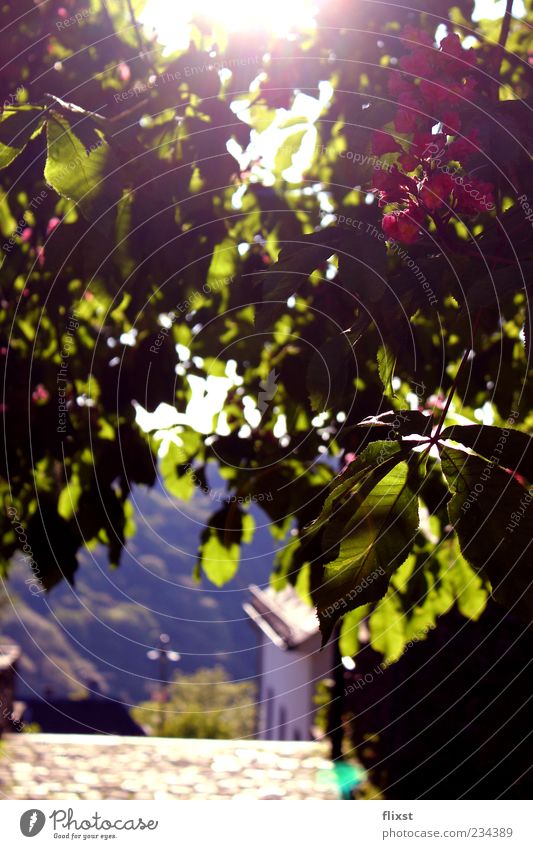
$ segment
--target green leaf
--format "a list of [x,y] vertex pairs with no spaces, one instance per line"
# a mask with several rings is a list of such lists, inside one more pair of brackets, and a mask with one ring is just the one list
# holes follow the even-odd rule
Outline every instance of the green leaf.
[[516,482],[514,478],[497,466],[488,467],[485,460],[457,449],[441,447],[442,468],[453,494],[448,506],[448,514],[458,536],[462,554],[477,571],[488,577],[492,586],[494,598],[530,623],[533,613],[533,576],[531,542],[531,516],[528,512],[533,496]]
[[244,513],[242,516],[242,542],[250,544],[253,540],[255,528],[255,521],[253,517],[250,513]]
[[341,656],[345,656],[354,657],[358,652],[360,647],[359,634],[359,628],[363,620],[368,613],[369,607],[367,604],[345,614],[340,628],[339,645]]
[[206,542],[201,546],[201,566],[203,571],[210,581],[220,588],[222,586],[233,578],[238,570],[240,555],[240,548],[238,544],[234,543],[228,546],[224,546],[216,534],[212,534]]
[[392,384],[396,362],[396,356],[388,346],[384,344],[377,350],[378,373],[384,388],[384,394],[390,397],[396,397]]
[[187,458],[187,452],[181,447],[172,442],[169,445],[167,453],[160,461],[160,471],[165,487],[169,493],[180,500],[187,501],[192,497],[195,487],[194,470],[190,463],[186,462]]
[[306,528],[306,537],[313,536],[320,531],[334,518],[335,512],[344,507],[354,488],[360,485],[372,474],[376,475],[380,473],[384,476],[391,467],[401,459],[399,443],[383,441],[377,441],[370,445],[334,479],[330,487],[331,491],[324,502],[321,512],[318,518]]
[[309,362],[307,374],[307,386],[312,409],[316,411],[322,411],[336,405],[342,405],[343,400],[353,388],[349,386],[350,372],[357,373],[357,362],[355,354],[355,346],[370,323],[370,317],[365,312],[349,332],[341,333],[326,341],[321,347],[314,351]]
[[315,595],[319,620],[324,642],[328,639],[336,622],[344,613],[370,601],[376,601],[384,595],[391,576],[407,557],[412,546],[418,525],[418,502],[412,483],[412,472],[404,451],[397,443],[373,442],[351,466],[355,467],[326,500],[319,522],[323,523],[322,546],[325,557],[333,555],[334,559],[325,566],[322,583]]
[[74,584],[74,576],[78,566],[76,554],[81,542],[80,534],[77,527],[60,516],[48,496],[40,497],[39,508],[30,518],[27,529],[28,541],[31,551],[29,559],[35,579],[36,585],[42,585],[45,589],[49,590],[66,578],[69,583]]
[[331,227],[312,234],[304,235],[282,248],[277,261],[268,271],[260,275],[260,289],[263,303],[256,308],[256,327],[261,330],[271,329],[275,322],[284,311],[287,299],[296,292],[307,280],[310,274],[327,260],[342,243],[344,231],[336,227]]
[[386,295],[389,288],[386,277],[387,273],[387,256],[385,244],[385,237],[379,226],[375,226],[372,222],[367,222],[365,230],[345,230],[341,248],[338,252],[340,281],[345,289],[356,296],[358,301],[364,304],[378,304]]
[[462,556],[458,556],[441,577],[450,587],[460,613],[468,619],[475,621],[479,618],[485,609],[488,595],[485,583],[482,579]]
[[488,595],[486,584],[461,555],[457,539],[454,535],[446,538],[436,549],[433,545],[426,551],[411,554],[392,577],[387,594],[377,605],[368,622],[372,647],[383,654],[386,665],[393,663],[414,644],[426,639],[436,626],[438,617],[448,612],[456,604],[462,615],[476,621],[485,609]]
[[305,127],[288,136],[280,145],[276,153],[274,165],[274,173],[281,175],[283,171],[292,165],[293,157],[300,149],[302,141],[308,130],[308,127]]
[[[261,133],[269,127],[276,117],[276,110],[269,107],[262,103],[253,103],[249,109],[251,120],[251,124],[258,133]],[[299,123],[301,119],[297,118]]]
[[491,461],[491,463],[512,471],[517,472],[529,480],[533,482],[533,438],[527,434],[513,429],[481,425],[467,425],[465,426],[452,426],[445,429],[440,436],[444,440],[448,439],[462,444]]
[[466,298],[469,313],[478,313],[481,309],[491,307],[500,309],[503,300],[518,292],[523,292],[532,279],[533,269],[533,260],[527,260],[502,268],[492,269],[472,283],[466,291]]
[[5,168],[21,153],[29,141],[41,131],[44,123],[44,114],[41,108],[26,106],[7,108],[0,116],[0,168]]
[[393,593],[388,593],[379,603],[370,617],[369,622],[372,648],[382,654],[386,663],[394,663],[402,654],[407,641],[406,630],[406,620],[404,612],[398,598]]
[[115,205],[122,196],[122,186],[116,171],[119,166],[118,160],[105,140],[99,136],[99,141],[88,151],[67,120],[56,111],[51,111],[47,125],[48,150],[45,171],[45,179],[56,192],[78,204],[85,217],[91,219],[100,217],[110,210],[116,215]]
[[312,597],[310,591],[310,563],[305,563],[299,570],[293,585],[298,595],[308,606],[312,607]]
[[303,237],[283,248],[275,265],[260,277],[264,303],[256,309],[256,325],[263,330],[271,327],[283,311],[286,300],[306,282],[310,274],[326,261],[334,253],[338,254],[340,281],[345,289],[357,297],[354,301],[354,311],[362,303],[378,303],[385,295],[387,290],[386,273],[387,259],[383,233],[381,239],[362,234],[355,230],[336,227],[331,227]]
[[242,511],[235,502],[228,502],[219,510],[212,515],[208,525],[203,532],[199,551],[201,567],[206,576],[217,586],[222,586],[234,577],[238,569],[240,558],[240,544],[252,542],[255,523],[251,515]]

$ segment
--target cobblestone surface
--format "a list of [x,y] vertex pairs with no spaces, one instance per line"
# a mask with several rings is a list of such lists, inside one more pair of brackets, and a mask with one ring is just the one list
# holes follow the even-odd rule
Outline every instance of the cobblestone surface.
[[9,799],[318,799],[338,799],[331,763],[325,757],[325,748],[315,743],[244,741],[220,741],[63,735],[17,734],[4,737],[0,754],[0,798]]

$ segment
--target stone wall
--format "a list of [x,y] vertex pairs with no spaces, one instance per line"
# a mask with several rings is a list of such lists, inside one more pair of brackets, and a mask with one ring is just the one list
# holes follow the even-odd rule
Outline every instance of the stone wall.
[[345,771],[338,776],[333,763],[327,759],[328,747],[312,742],[292,742],[241,740],[213,740],[107,736],[94,735],[15,734],[5,737],[5,754],[0,771],[0,799],[42,800],[151,800],[301,800],[308,799],[331,800],[339,799],[339,781],[346,782]]

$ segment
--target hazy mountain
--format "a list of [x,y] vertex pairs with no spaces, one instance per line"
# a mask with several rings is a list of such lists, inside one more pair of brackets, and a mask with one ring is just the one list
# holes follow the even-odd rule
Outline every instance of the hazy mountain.
[[45,595],[32,596],[24,582],[28,575],[27,568],[18,563],[13,570],[8,587],[12,603],[1,613],[1,637],[14,639],[23,649],[19,694],[44,693],[48,687],[56,694],[74,693],[93,681],[107,694],[133,704],[146,697],[157,684],[158,664],[147,657],[147,651],[157,645],[160,632],[170,634],[170,647],[181,654],[181,662],[170,667],[187,672],[222,662],[233,679],[242,679],[256,675],[256,633],[241,608],[249,583],[267,581],[273,556],[273,541],[266,527],[258,529],[253,544],[243,547],[243,561],[236,579],[219,589],[205,579],[198,585],[192,577],[199,535],[207,517],[217,508],[208,497],[200,494],[190,503],[182,504],[159,488],[149,491],[141,487],[134,492],[137,532],[128,544],[119,569],[109,569],[104,550],[82,551],[74,589],[64,583]]

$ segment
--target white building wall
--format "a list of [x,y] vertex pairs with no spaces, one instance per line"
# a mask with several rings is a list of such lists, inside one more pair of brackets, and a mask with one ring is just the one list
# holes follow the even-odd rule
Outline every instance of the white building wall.
[[310,740],[315,711],[314,698],[317,681],[330,674],[331,662],[331,651],[317,652],[321,641],[317,635],[317,639],[307,643],[304,650],[282,650],[267,639],[260,648],[261,656],[261,672],[259,726],[259,737],[263,739]]

